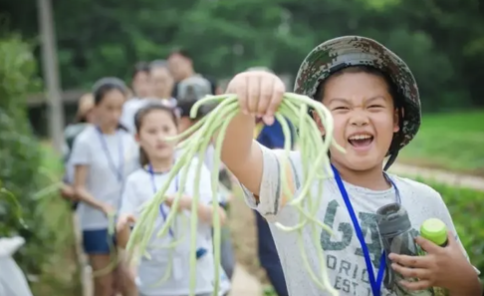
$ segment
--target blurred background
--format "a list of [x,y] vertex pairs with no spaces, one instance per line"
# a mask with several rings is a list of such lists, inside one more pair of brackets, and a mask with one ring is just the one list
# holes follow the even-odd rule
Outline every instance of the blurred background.
[[[359,35],[373,38],[387,46],[405,60],[413,71],[420,88],[424,116],[421,130],[416,138],[402,153],[399,162],[402,173],[419,176],[439,190],[447,203],[473,263],[484,272],[484,223],[482,219],[484,196],[482,189],[484,168],[484,2],[479,0],[318,0],[176,0],[96,0],[0,0],[0,184],[18,197],[27,229],[19,224],[14,206],[0,198],[0,236],[9,236],[19,233],[27,239],[27,245],[16,257],[29,276],[35,295],[80,295],[80,267],[77,258],[69,206],[56,196],[56,185],[62,174],[60,154],[47,143],[74,118],[79,97],[88,91],[96,80],[104,76],[118,76],[130,84],[133,65],[140,61],[163,59],[176,47],[190,51],[196,72],[212,77],[223,87],[233,75],[250,67],[265,66],[284,77],[290,91],[299,65],[312,48],[328,39],[344,35]],[[238,260],[266,289],[267,295],[272,295],[263,272],[258,266],[254,230],[245,226],[253,214],[248,210],[233,214],[232,224]]]

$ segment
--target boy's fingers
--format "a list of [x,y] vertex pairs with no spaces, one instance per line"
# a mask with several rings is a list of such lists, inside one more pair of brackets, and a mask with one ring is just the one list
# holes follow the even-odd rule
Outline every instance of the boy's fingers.
[[410,268],[399,265],[395,263],[394,262],[391,266],[393,270],[394,270],[405,278],[412,278],[425,279],[429,278],[430,274],[428,269],[418,268]]
[[407,289],[413,291],[425,290],[433,286],[430,280],[420,280],[420,279],[417,281],[412,281],[412,282],[405,280],[400,281],[400,284]]
[[260,88],[261,80],[259,76],[253,75],[254,76],[250,76],[247,80],[247,91],[248,111],[250,115],[255,115],[257,111],[258,104],[260,99],[259,97],[260,95]]
[[247,95],[247,88],[248,80],[246,76],[241,75],[238,79],[240,79],[239,80],[235,87],[235,91],[237,96],[239,100],[239,104],[242,112],[243,113],[247,115],[249,114],[248,104]]
[[270,103],[272,97],[274,81],[273,77],[267,77],[266,75],[266,77],[262,79],[260,90],[260,98],[258,104],[257,112],[257,116],[261,117],[265,114],[268,107]]
[[393,253],[389,255],[390,260],[393,262],[406,267],[415,268],[424,268],[428,266],[428,258],[424,256],[415,256],[401,255]]
[[432,242],[422,237],[418,236],[415,241],[425,252],[430,253],[435,253],[440,251],[441,249],[441,248]]
[[273,124],[274,120],[274,116],[282,100],[285,91],[285,87],[281,80],[277,80],[274,82],[271,101],[263,118],[264,122],[269,125]]

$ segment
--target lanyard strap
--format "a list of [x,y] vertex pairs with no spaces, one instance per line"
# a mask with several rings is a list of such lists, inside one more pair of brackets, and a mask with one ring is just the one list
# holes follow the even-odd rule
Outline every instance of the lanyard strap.
[[[158,190],[157,189],[153,168],[151,164],[148,165],[150,166],[148,166],[151,179],[152,187],[155,194],[156,194]],[[160,206],[160,212],[162,216],[164,221],[168,220],[167,219],[167,214],[164,208],[162,203]],[[175,192],[178,192],[179,184],[179,182],[178,173],[175,177]],[[172,238],[174,238],[174,233],[170,226],[169,231],[169,233]]]
[[102,132],[99,126],[97,126],[96,129],[98,133],[104,152],[108,160],[109,165],[116,176],[119,182],[121,183],[123,182],[124,162],[124,153],[122,136],[116,132],[117,137],[118,141],[118,151],[120,160],[119,161],[119,166],[117,169],[116,167],[109,151],[106,141]]
[[[369,276],[370,285],[374,296],[381,296],[381,287],[385,270],[386,264],[386,258],[384,250],[380,258],[380,263],[377,277],[376,279],[369,251],[362,231],[348,195],[340,175],[333,165],[332,168],[338,187],[346,206],[359,241],[362,249]],[[385,178],[390,182],[395,190],[397,202],[400,203],[401,201],[399,192],[393,181],[385,174]]]

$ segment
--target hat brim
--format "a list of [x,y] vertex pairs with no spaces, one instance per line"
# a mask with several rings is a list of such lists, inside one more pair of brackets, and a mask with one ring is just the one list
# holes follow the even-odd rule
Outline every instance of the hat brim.
[[370,66],[380,70],[388,75],[396,86],[401,97],[404,114],[402,120],[402,132],[404,136],[400,144],[400,149],[408,144],[415,136],[420,126],[421,118],[421,107],[418,88],[414,77],[410,69],[403,60],[387,48],[374,40],[368,38],[357,36],[345,36],[330,40],[321,44],[313,49],[304,60],[299,69],[295,82],[294,92],[313,98],[321,82],[337,71],[347,67],[356,66]]

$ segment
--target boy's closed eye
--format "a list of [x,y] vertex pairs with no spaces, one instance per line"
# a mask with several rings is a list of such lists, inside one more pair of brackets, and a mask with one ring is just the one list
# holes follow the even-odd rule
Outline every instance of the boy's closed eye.
[[386,107],[380,104],[373,104],[371,105],[367,108],[372,109],[381,109]]
[[335,106],[337,107],[333,107],[332,110],[333,111],[346,111],[350,109],[346,106]]

